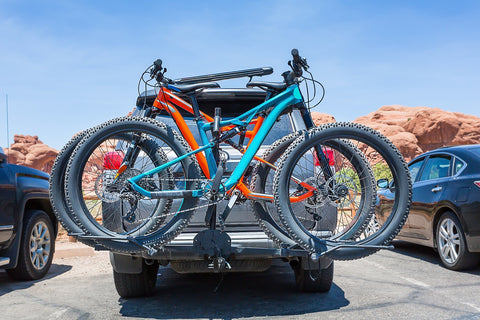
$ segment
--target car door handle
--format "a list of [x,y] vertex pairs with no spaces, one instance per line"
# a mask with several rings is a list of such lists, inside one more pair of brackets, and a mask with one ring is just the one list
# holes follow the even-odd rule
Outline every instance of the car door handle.
[[442,190],[442,187],[441,186],[437,186],[433,188],[430,190],[433,192],[438,192]]

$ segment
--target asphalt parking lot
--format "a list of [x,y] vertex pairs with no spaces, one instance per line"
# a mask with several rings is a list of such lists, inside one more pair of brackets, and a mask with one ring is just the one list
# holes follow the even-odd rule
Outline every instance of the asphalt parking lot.
[[219,282],[219,275],[178,275],[168,268],[160,268],[155,295],[149,298],[124,300],[119,298],[115,290],[107,252],[96,252],[91,256],[55,258],[51,270],[45,279],[32,282],[15,282],[9,279],[4,272],[0,272],[0,307],[2,319],[114,319],[122,317],[137,319],[232,319],[243,318],[310,319],[330,318],[341,319],[377,319],[381,318],[402,319],[480,319],[480,267],[467,272],[453,272],[442,267],[434,252],[430,249],[398,243],[395,251],[383,251],[367,258],[348,262],[336,262],[334,284],[328,294],[307,294],[294,292],[293,275],[287,263],[278,262],[268,272],[260,273],[226,275],[217,293],[212,292]]

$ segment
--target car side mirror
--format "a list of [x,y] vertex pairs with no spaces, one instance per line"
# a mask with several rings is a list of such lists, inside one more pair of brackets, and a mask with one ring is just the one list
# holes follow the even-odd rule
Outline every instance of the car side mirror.
[[379,179],[377,182],[377,186],[380,188],[385,189],[389,187],[389,183],[388,179]]

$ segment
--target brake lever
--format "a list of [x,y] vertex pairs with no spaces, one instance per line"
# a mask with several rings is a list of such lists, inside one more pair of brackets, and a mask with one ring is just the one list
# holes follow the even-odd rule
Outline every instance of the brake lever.
[[308,66],[306,58],[301,58],[301,64],[303,67],[305,71],[307,71],[309,67],[309,64]]
[[289,59],[288,64],[291,68],[296,77],[301,77],[302,75],[302,64],[300,63],[297,64],[297,62],[290,60]]
[[153,62],[153,66],[150,70],[150,75],[151,79],[155,78],[159,83],[163,78],[163,72],[164,74],[166,72],[166,68],[162,68],[162,63],[163,63],[161,59],[158,59]]

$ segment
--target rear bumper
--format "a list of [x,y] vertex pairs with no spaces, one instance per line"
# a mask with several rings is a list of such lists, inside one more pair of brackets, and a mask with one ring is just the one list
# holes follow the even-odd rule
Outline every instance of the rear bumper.
[[[301,261],[303,267],[305,270],[318,268],[323,269],[327,267],[332,263],[331,259],[325,256],[320,257],[319,260],[312,260],[308,252],[297,246],[289,248],[282,248],[277,245],[262,232],[228,232],[231,242],[231,252],[227,258],[232,268],[221,272],[255,272],[267,270],[270,267],[272,259],[279,258],[284,258],[286,261],[291,260]],[[203,252],[198,252],[194,246],[194,239],[197,233],[182,233],[177,238],[157,252],[152,255],[145,253],[141,255],[127,255],[110,252],[110,259],[112,266],[116,272],[123,273],[131,273],[133,274],[142,272],[142,260],[157,260],[161,264],[166,266],[170,263],[172,268],[177,272],[182,273],[190,273],[219,272],[213,270],[210,265],[210,258]]]
[[[234,258],[239,260],[250,259],[278,258],[299,257],[306,257],[310,254],[304,250],[299,248],[281,248],[277,245],[262,232],[233,232],[228,234],[231,240],[232,254]],[[143,254],[143,258],[168,261],[181,260],[204,260],[205,257],[203,253],[196,253],[193,248],[193,240],[198,233],[182,233],[170,243],[153,255]]]

